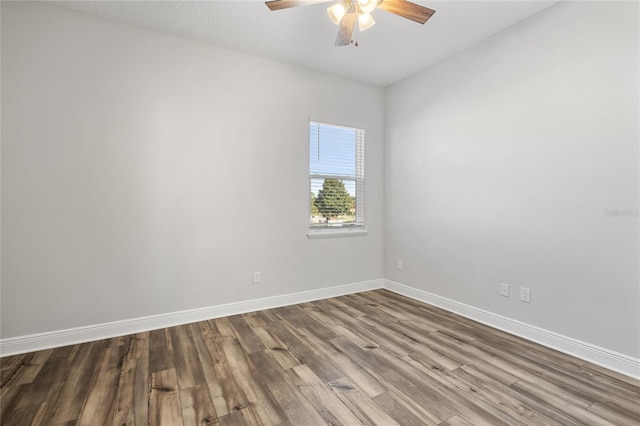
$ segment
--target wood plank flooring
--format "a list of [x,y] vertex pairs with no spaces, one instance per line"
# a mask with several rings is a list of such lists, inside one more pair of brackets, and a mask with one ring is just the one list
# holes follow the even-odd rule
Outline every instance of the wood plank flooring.
[[384,290],[379,290],[234,316],[89,343],[3,358],[1,366],[1,424],[6,425],[290,425],[449,425],[640,425],[640,382],[449,313]]

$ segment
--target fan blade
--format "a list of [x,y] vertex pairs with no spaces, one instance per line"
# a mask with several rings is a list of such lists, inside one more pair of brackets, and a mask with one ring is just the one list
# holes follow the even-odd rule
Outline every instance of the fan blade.
[[404,0],[384,0],[376,7],[391,13],[414,21],[423,24],[435,13],[435,10]]
[[351,37],[356,23],[357,17],[357,13],[354,11],[348,13],[344,15],[339,24],[338,32],[335,43],[335,46],[342,46],[349,45],[351,41]]
[[300,6],[315,4],[327,2],[331,0],[274,0],[270,1],[266,1],[265,3],[268,8],[273,11],[278,10]]

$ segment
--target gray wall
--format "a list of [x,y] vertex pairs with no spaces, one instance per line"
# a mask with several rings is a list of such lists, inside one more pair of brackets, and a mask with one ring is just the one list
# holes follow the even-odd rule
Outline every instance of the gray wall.
[[[635,357],[640,356],[639,218],[605,215],[608,210],[637,210],[639,197],[638,106],[638,3],[561,3],[385,91],[195,42],[98,19],[46,4],[2,2],[2,338],[147,316],[369,280],[383,277]],[[366,128],[367,132],[367,237],[307,240],[307,122],[309,118]],[[531,305],[497,295],[500,281],[533,289]],[[263,284],[251,285],[251,271],[262,271]],[[404,271],[395,270],[396,259],[404,259]]]
[[[171,36],[103,20],[42,3],[2,3],[2,338],[120,320],[383,278],[383,90]],[[314,240],[307,239],[308,205],[308,118],[366,128],[367,216],[368,236]],[[260,286],[251,284],[253,270],[263,273]]]
[[[639,227],[639,131],[638,2],[562,2],[386,90],[385,127],[385,278],[635,357],[640,356]],[[520,286],[532,288],[532,304],[520,303],[517,292]],[[500,297],[497,290],[501,282],[512,284],[511,298]],[[628,216],[608,216],[607,210],[617,210]],[[396,260],[404,259],[404,270],[396,270]]]

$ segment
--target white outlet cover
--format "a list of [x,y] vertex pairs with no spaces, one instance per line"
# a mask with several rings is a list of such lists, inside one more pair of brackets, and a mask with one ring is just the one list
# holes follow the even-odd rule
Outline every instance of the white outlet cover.
[[501,283],[500,286],[500,295],[504,297],[509,297],[510,291],[510,285],[505,283]]

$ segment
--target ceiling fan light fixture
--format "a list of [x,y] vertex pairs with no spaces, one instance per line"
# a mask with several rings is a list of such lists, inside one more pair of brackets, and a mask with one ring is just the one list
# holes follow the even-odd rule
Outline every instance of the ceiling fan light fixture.
[[368,14],[374,11],[378,4],[378,0],[358,0],[359,8],[359,10],[363,13],[364,13]]
[[338,33],[335,40],[334,46],[346,46],[351,44],[358,45],[357,40],[353,43],[353,31],[365,31],[374,25],[375,21],[371,15],[378,8],[385,11],[421,24],[426,23],[434,14],[435,10],[419,5],[409,0],[266,0],[266,5],[272,11],[291,8],[308,4],[324,3],[330,1],[335,3],[327,9],[327,13],[332,22],[338,26]]
[[343,2],[339,2],[328,8],[327,9],[327,13],[331,20],[334,24],[339,25],[339,24],[346,12],[346,8]]
[[364,31],[372,27],[375,23],[375,21],[371,15],[372,14],[366,13],[361,13],[358,17],[358,25],[359,31]]

